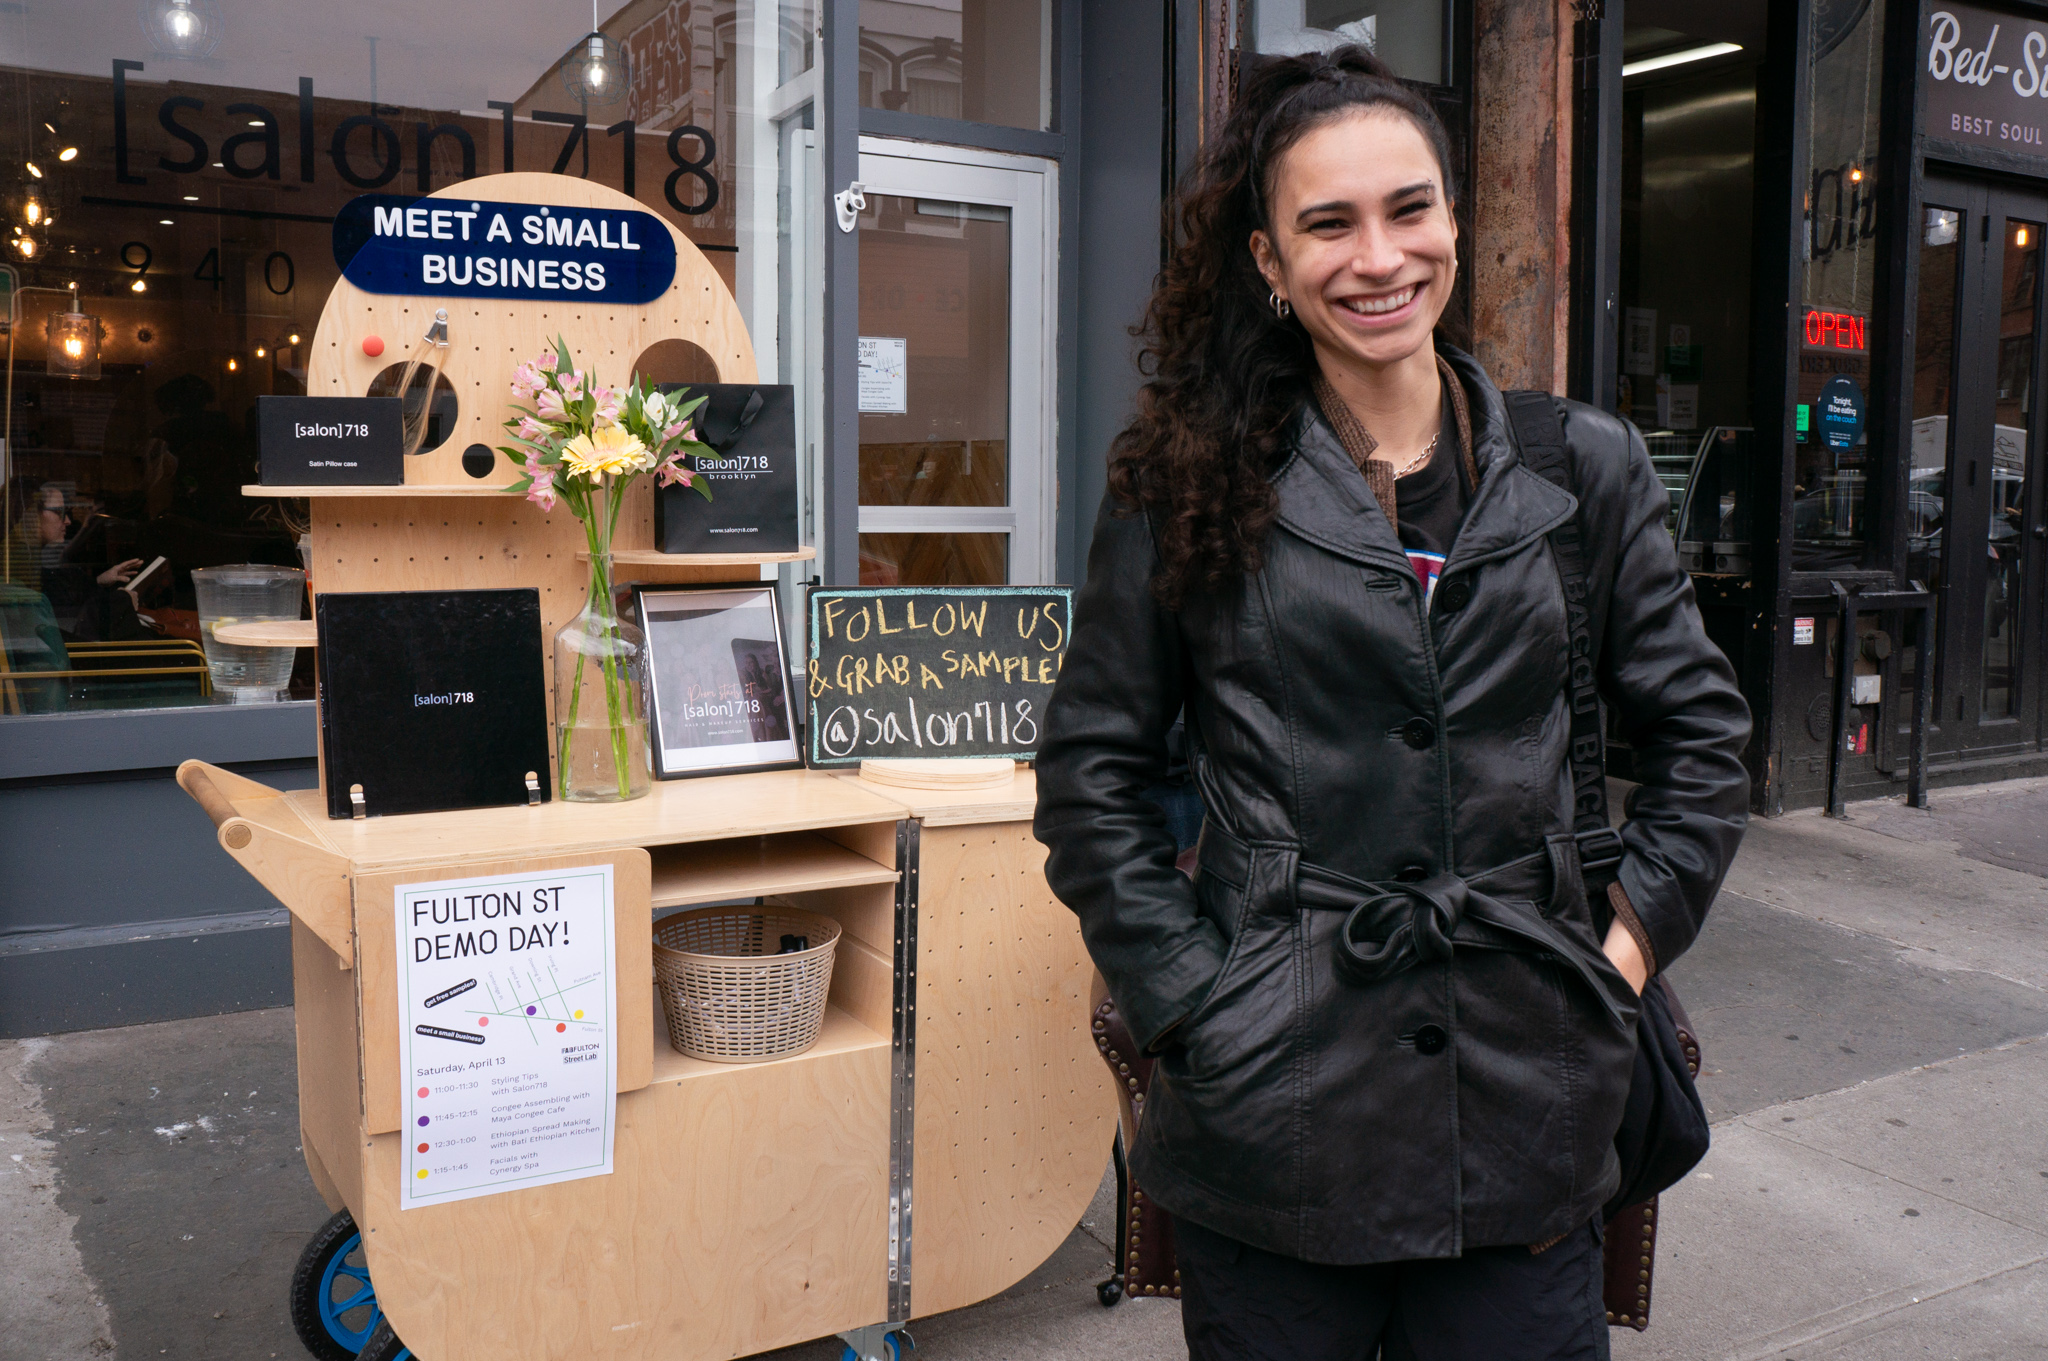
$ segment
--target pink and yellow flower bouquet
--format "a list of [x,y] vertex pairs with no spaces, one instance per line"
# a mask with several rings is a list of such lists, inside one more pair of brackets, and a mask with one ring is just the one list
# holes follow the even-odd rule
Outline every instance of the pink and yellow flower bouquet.
[[708,481],[693,470],[691,459],[714,452],[697,438],[692,418],[705,399],[684,400],[655,390],[636,374],[622,390],[606,387],[593,374],[575,368],[565,341],[558,338],[554,353],[518,366],[510,385],[516,415],[504,422],[512,442],[499,450],[524,468],[525,475],[505,489],[549,511],[564,506],[584,525],[590,565],[589,596],[581,613],[557,632],[554,646],[558,797],[576,801],[618,801],[641,796],[650,788],[646,745],[646,647],[638,626],[618,616],[611,551],[626,488],[650,472],[662,486],[681,484],[710,500]]

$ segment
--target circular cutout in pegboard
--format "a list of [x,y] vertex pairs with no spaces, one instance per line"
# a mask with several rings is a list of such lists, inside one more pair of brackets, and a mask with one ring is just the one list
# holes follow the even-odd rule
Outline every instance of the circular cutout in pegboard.
[[[439,447],[453,434],[459,414],[459,403],[453,386],[445,374],[422,363],[415,368],[403,394],[405,428],[410,435],[424,416],[425,430],[414,453],[422,454]],[[399,385],[405,377],[406,363],[387,365],[370,382],[366,395],[373,397],[400,396]]]
[[643,351],[634,362],[631,370],[655,384],[684,384],[717,383],[720,377],[716,363],[711,355],[701,347],[687,340],[668,338],[657,342]]
[[473,443],[466,448],[462,457],[462,470],[472,478],[481,479],[489,477],[495,468],[497,455],[490,446],[480,443]]

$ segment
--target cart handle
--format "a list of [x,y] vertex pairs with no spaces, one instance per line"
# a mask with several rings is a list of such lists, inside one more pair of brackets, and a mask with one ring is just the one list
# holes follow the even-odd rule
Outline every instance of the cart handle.
[[224,846],[232,851],[247,848],[253,837],[252,825],[239,815],[231,802],[211,777],[212,768],[199,760],[187,760],[177,768],[176,782],[199,804],[216,826]]

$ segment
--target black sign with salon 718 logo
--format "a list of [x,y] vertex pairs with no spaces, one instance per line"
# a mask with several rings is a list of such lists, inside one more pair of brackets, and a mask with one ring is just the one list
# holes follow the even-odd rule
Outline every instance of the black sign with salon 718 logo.
[[970,587],[812,588],[807,599],[807,755],[811,766],[851,765],[877,758],[997,757],[1028,759],[1036,753],[1047,703],[1060,672],[1068,639],[1072,590],[1056,586]]
[[400,485],[404,483],[401,397],[264,396],[258,398],[261,482],[267,485]]
[[2048,158],[2048,26],[2030,19],[1959,4],[1938,4],[1928,18],[1924,132],[1928,137]]

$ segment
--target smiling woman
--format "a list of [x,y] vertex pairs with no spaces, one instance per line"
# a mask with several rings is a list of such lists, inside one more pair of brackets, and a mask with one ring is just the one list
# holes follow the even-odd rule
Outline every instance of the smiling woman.
[[[1038,756],[1037,836],[1048,846],[1047,881],[1079,917],[1093,958],[1139,1049],[1158,1058],[1129,1162],[1152,1238],[1172,1215],[1184,1325],[1193,1359],[1416,1356],[1456,1361],[1606,1358],[1600,1225],[1626,1206],[1616,1135],[1631,1086],[1644,981],[1689,946],[1735,848],[1747,807],[1747,714],[1724,657],[1705,636],[1664,522],[1669,500],[1632,428],[1591,406],[1499,391],[1476,361],[1436,333],[1459,275],[1446,139],[1432,112],[1362,46],[1263,66],[1183,189],[1177,244],[1147,312],[1151,381],[1113,450],[1110,486]],[[1180,719],[1204,816],[1194,883],[1176,867],[1176,840],[1150,799]],[[1600,699],[1634,748],[1639,786],[1618,841],[1599,795]]]

